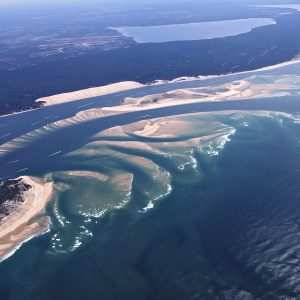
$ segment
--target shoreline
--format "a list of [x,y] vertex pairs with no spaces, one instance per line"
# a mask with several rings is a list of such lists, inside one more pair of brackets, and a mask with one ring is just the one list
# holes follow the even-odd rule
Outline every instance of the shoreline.
[[124,81],[107,85],[90,88],[78,90],[71,92],[63,93],[37,99],[35,102],[38,103],[42,102],[44,108],[45,107],[65,103],[86,99],[102,96],[109,95],[115,93],[123,92],[134,89],[140,88],[146,86],[138,82],[132,81]]
[[[48,101],[48,103],[42,106],[45,107],[65,103],[86,99],[127,91],[144,87],[151,86],[169,84],[182,82],[186,82],[199,80],[199,81],[222,77],[227,77],[239,75],[244,74],[252,74],[250,73],[269,71],[300,63],[300,55],[297,55],[291,60],[277,64],[264,67],[257,69],[233,73],[222,74],[218,75],[201,75],[193,77],[194,76],[184,76],[172,79],[173,80],[156,80],[152,82],[145,84],[133,81],[125,81],[102,86],[91,88],[84,89],[71,92],[64,93],[58,94],[52,96],[40,98],[34,101],[37,103],[41,101]],[[68,97],[65,100],[64,97]]]
[[[173,80],[158,80],[145,84],[133,81],[128,81],[120,82],[102,86],[90,88],[69,92],[57,94],[51,96],[39,98],[35,100],[35,103],[46,101],[53,102],[52,104],[44,104],[40,107],[12,113],[3,115],[0,116],[0,119],[3,118],[20,114],[23,114],[32,111],[42,109],[45,107],[71,102],[79,101],[85,99],[92,99],[96,97],[118,93],[149,86],[169,84],[182,82],[186,82],[199,80],[199,81],[211,79],[221,77],[227,77],[234,76],[242,74],[249,74],[257,72],[261,72],[273,70],[300,63],[300,55],[297,55],[291,60],[273,65],[264,67],[257,69],[233,73],[222,74],[218,75],[206,75],[208,76],[200,75],[195,77],[189,76],[184,76],[172,79]],[[68,97],[65,100],[64,97]]]
[[24,243],[32,238],[41,234],[49,230],[50,218],[46,216],[37,219],[31,222],[34,218],[38,217],[45,209],[53,193],[53,182],[44,183],[39,179],[27,176],[20,177],[25,183],[30,185],[31,189],[25,192],[23,196],[24,202],[0,223],[0,262],[9,257]]

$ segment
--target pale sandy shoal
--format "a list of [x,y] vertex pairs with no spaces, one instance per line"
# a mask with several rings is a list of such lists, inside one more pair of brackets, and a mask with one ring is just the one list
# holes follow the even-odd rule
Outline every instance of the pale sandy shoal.
[[[35,102],[44,101],[46,106],[68,102],[73,101],[95,97],[129,90],[145,86],[146,85],[136,82],[129,81],[125,82],[115,83],[110,85],[91,88],[81,90],[72,92],[59,94],[47,97],[43,97],[36,100]],[[258,69],[253,70],[234,73],[222,74],[218,75],[214,75],[191,77],[185,76],[173,79],[168,81],[166,80],[157,80],[151,84],[147,85],[157,85],[180,82],[186,81],[203,80],[214,78],[231,76],[235,75],[256,73],[257,72],[273,70],[300,63],[300,54],[293,59],[289,61],[270,66],[265,67]],[[13,115],[25,113],[35,109],[31,109],[25,111],[17,112],[0,116],[1,118]]]
[[42,231],[48,226],[50,221],[48,217],[45,217],[34,222],[30,223],[31,220],[43,212],[53,192],[53,183],[44,183],[38,179],[26,176],[21,177],[24,182],[32,186],[32,188],[24,194],[25,200],[16,211],[12,213],[6,218],[2,222],[0,226],[0,258],[6,255],[19,245],[30,237],[36,235]]
[[[84,99],[96,97],[129,90],[139,88],[146,86],[146,85],[137,82],[131,81],[125,81],[108,85],[80,90],[68,93],[64,93],[47,97],[40,98],[35,101],[44,101],[46,106],[69,102]],[[300,63],[300,59],[297,55],[293,60],[278,64],[261,68],[255,70],[245,71],[237,73],[232,73],[219,75],[215,75],[192,77],[181,77],[168,81],[158,80],[151,85],[156,85],[172,83],[186,81],[203,80],[212,78],[223,77],[242,74],[248,74],[264,71],[272,70]]]
[[[299,76],[284,77],[274,78],[274,82],[266,83],[253,83],[250,81],[256,77],[254,75],[253,77],[249,77],[242,80],[238,80],[215,86],[209,86],[196,88],[178,89],[164,93],[144,96],[139,98],[133,98],[129,97],[124,99],[124,104],[121,108],[117,107],[113,107],[112,109],[123,109],[131,106],[146,107],[157,104],[161,107],[166,103],[175,104],[175,105],[180,101],[184,103],[201,102],[231,100],[254,99],[252,98],[271,97],[281,96],[285,89],[293,89],[298,88],[298,82],[295,86],[295,82],[299,80]],[[262,78],[270,76],[266,75]],[[226,91],[218,91],[221,89]]]
[[[139,98],[126,98],[123,104],[118,106],[89,109],[78,113],[73,117],[55,122],[50,125],[42,128],[50,131],[79,123],[112,115],[145,110],[195,103],[215,101],[238,100],[260,98],[285,96],[287,92],[283,89],[295,88],[292,83],[297,81],[294,75],[289,80],[285,77],[276,79],[273,83],[267,84],[261,84],[251,83],[252,77],[241,80],[234,81],[214,87],[206,87],[187,89],[179,89],[166,93],[146,96]],[[31,132],[27,135],[23,135],[23,139],[17,138],[0,146],[0,155],[5,157],[12,149],[23,146],[23,142],[27,141],[26,136],[33,136]],[[146,131],[150,130],[149,135],[158,129],[152,126],[144,129]],[[225,89],[225,91],[217,91],[221,89]]]

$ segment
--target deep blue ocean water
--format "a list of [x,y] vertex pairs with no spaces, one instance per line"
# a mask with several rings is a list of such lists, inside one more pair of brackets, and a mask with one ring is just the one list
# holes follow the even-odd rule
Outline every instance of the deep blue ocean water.
[[[108,212],[101,218],[88,218],[71,212],[64,202],[68,196],[61,196],[59,208],[60,214],[72,221],[72,227],[82,223],[93,234],[93,238],[86,238],[83,245],[76,250],[63,253],[52,250],[52,237],[61,230],[54,216],[54,202],[50,203],[48,210],[54,221],[52,231],[27,243],[11,258],[0,265],[0,295],[1,299],[154,299],[212,299],[218,297],[225,299],[283,298],[290,299],[299,295],[299,202],[300,122],[287,116],[269,115],[252,115],[238,113],[216,116],[214,120],[237,130],[224,147],[220,147],[218,155],[210,155],[209,150],[218,149],[218,143],[193,154],[197,162],[197,173],[180,173],[174,168],[172,173],[172,158],[168,162],[162,157],[156,157],[156,163],[173,174],[172,193],[158,202],[154,208],[144,213],[139,213],[130,206]],[[152,160],[151,154],[141,150],[136,153]],[[141,195],[137,192],[132,199],[138,207]],[[69,228],[67,232],[70,236],[75,229]],[[188,176],[185,180],[179,178]]]
[[[296,299],[300,296],[299,277],[300,191],[299,187],[300,139],[299,95],[288,97],[192,105],[149,111],[148,119],[168,116],[167,129],[179,128],[174,136],[145,137],[138,134],[135,125],[148,111],[88,122],[47,132],[37,129],[37,133],[17,142],[14,149],[1,159],[1,176],[14,177],[16,169],[28,167],[27,174],[38,176],[50,173],[58,188],[45,213],[52,219],[51,231],[26,243],[11,257],[0,264],[0,299],[223,299]],[[27,124],[26,114],[2,119],[0,123],[1,133],[5,134],[10,122],[17,120],[11,134],[17,136],[28,131],[28,127],[18,128],[18,124]],[[106,174],[107,181],[68,176],[64,171],[81,170]],[[60,114],[73,114],[77,106],[70,104],[70,110],[60,108]],[[50,114],[47,109],[28,113],[37,117]],[[11,166],[6,162],[20,158],[18,166]],[[122,125],[123,131],[111,130],[115,125]],[[52,157],[48,155],[62,149],[62,154]],[[210,114],[199,114],[194,111],[210,111]],[[178,120],[182,120],[181,126],[176,125]],[[131,185],[129,174],[133,174]]]

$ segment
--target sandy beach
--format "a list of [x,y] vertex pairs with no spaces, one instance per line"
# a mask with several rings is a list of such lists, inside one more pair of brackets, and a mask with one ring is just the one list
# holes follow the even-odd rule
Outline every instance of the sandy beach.
[[240,80],[229,81],[228,83],[212,86],[200,86],[195,88],[177,89],[163,93],[144,96],[135,98],[131,97],[124,98],[122,104],[110,107],[94,108],[84,110],[69,118],[60,120],[42,127],[17,138],[11,140],[5,143],[0,146],[0,156],[3,157],[18,147],[23,147],[25,144],[42,135],[62,128],[85,122],[102,118],[113,115],[122,114],[130,112],[141,111],[152,109],[190,104],[195,103],[234,100],[245,100],[258,98],[279,97],[288,96],[292,93],[297,91],[300,85],[300,76],[295,75],[291,76],[284,75],[280,76],[258,74],[252,75],[250,71],[251,76]]
[[[90,88],[80,90],[71,92],[54,95],[37,99],[36,102],[43,102],[44,106],[48,106],[60,104],[80,100],[87,99],[95,97],[107,95],[115,93],[128,91],[132,89],[143,88],[145,85],[138,82],[132,81],[125,81],[108,85]],[[260,69],[253,70],[240,72],[236,73],[223,74],[219,75],[214,75],[191,77],[185,76],[173,79],[174,80],[157,80],[154,82],[147,85],[157,85],[173,83],[181,82],[186,81],[203,80],[220,77],[226,77],[234,75],[243,74],[248,74],[250,75],[255,72],[268,71],[300,63],[300,59],[297,55],[293,60],[270,66],[264,67]]]
[[121,92],[143,87],[144,85],[140,83],[132,81],[126,81],[103,86],[85,89],[67,93],[64,93],[47,97],[40,98],[35,101],[38,102],[44,102],[44,106],[48,106],[53,105],[70,102],[78,100],[96,97]]
[[17,247],[27,240],[49,229],[50,219],[47,217],[43,217],[32,222],[30,221],[32,220],[44,211],[53,191],[53,183],[45,183],[33,177],[24,176],[20,178],[32,187],[30,190],[24,193],[24,202],[20,204],[18,208],[0,223],[0,261],[4,258]]
[[[44,106],[48,106],[60,104],[80,100],[87,99],[95,97],[102,96],[129,90],[143,87],[149,85],[158,85],[165,84],[199,80],[200,81],[215,78],[221,77],[225,77],[242,74],[251,74],[256,72],[269,71],[282,68],[291,65],[300,64],[300,54],[293,59],[289,61],[265,67],[258,69],[234,73],[223,74],[217,75],[210,75],[206,76],[200,75],[195,77],[185,76],[180,77],[172,80],[157,80],[153,82],[146,85],[138,82],[130,81],[121,82],[108,85],[91,88],[65,93],[39,98],[34,102],[44,102]],[[28,110],[25,111],[17,112],[10,114],[0,116],[0,118],[6,117],[11,115],[20,114],[26,113]]]

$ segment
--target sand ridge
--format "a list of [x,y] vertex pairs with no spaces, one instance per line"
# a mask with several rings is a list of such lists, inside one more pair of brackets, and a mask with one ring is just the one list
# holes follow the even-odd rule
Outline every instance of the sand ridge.
[[132,81],[126,81],[103,86],[84,89],[72,92],[59,94],[47,97],[40,98],[35,101],[38,102],[44,102],[44,105],[47,106],[64,103],[70,102],[78,100],[96,97],[121,92],[143,87],[144,85],[140,83]]

